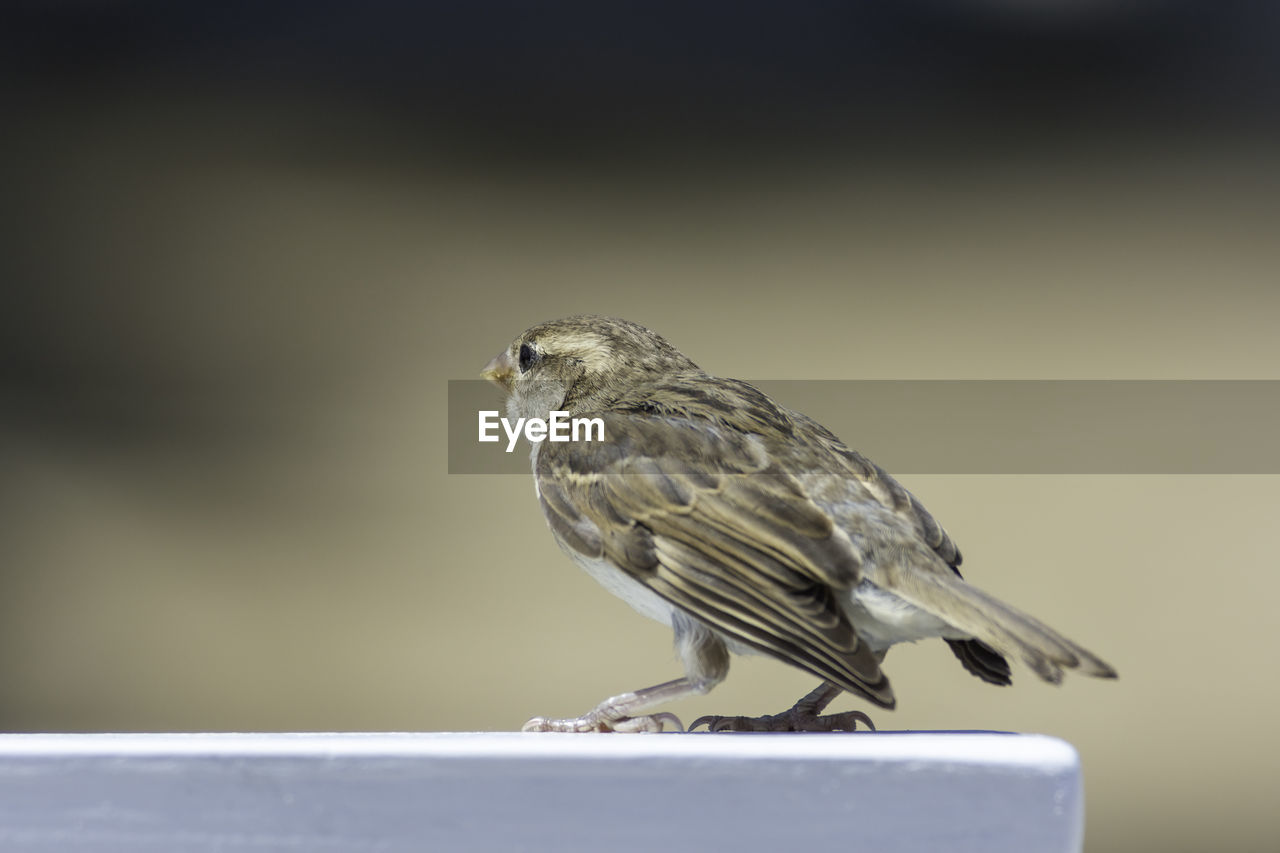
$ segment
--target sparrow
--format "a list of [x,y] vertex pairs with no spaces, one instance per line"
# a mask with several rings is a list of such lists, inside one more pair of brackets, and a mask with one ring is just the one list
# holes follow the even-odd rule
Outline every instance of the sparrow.
[[709,691],[727,676],[731,654],[767,654],[820,678],[820,685],[784,713],[762,716],[707,716],[693,723],[713,731],[832,731],[874,726],[863,711],[821,715],[830,702],[846,690],[882,708],[894,709],[897,700],[881,665],[892,644],[942,638],[969,672],[991,685],[1011,684],[1010,657],[1024,663],[1045,682],[1059,683],[1066,668],[1099,678],[1116,678],[1113,667],[1038,620],[968,583],[960,575],[961,554],[953,540],[913,494],[819,423],[781,405],[748,383],[709,375],[659,335],[631,321],[597,316],[576,316],[532,326],[488,363],[480,374],[505,392],[507,417],[548,419],[553,411],[602,421],[604,434],[592,440],[531,442],[531,462],[538,502],[556,542],[574,562],[640,613],[671,626],[683,677],[612,697],[580,716],[561,719],[533,717],[524,731],[658,731],[683,728],[675,715],[654,710],[672,701]]

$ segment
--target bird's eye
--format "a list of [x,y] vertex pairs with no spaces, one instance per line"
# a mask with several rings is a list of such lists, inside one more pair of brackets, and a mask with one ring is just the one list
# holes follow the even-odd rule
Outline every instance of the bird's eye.
[[523,343],[520,348],[518,359],[518,365],[521,372],[527,372],[538,359],[540,355],[527,343]]

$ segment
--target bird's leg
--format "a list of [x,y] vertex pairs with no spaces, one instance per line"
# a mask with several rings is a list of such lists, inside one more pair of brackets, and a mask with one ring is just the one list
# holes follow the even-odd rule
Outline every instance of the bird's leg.
[[651,708],[695,694],[705,692],[706,688],[687,678],[680,678],[669,682],[612,697],[602,702],[592,710],[577,718],[557,719],[534,717],[524,724],[521,731],[530,732],[662,732],[666,724],[672,725],[675,731],[684,731],[679,719],[672,713],[642,714]]
[[821,712],[843,691],[841,687],[825,682],[799,700],[791,709],[776,715],[766,715],[758,717],[729,717],[714,715],[704,716],[694,721],[688,731],[705,724],[710,732],[730,731],[739,732],[819,732],[854,731],[859,721],[874,732],[875,727],[870,718],[862,711],[850,711],[832,715],[820,716]]

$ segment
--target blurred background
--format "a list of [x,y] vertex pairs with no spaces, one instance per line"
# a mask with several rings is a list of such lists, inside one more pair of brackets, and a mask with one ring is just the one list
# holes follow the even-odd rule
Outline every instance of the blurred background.
[[[447,379],[467,379],[527,325],[573,312],[614,313],[652,326],[712,373],[761,379],[1277,378],[1280,6],[1253,2],[917,0],[895,2],[397,3],[9,0],[0,23],[0,83],[4,112],[0,252],[0,729],[12,731],[359,730],[514,730],[532,714],[576,715],[608,695],[677,676],[669,631],[634,614],[562,558],[543,526],[528,476],[447,474]],[[882,729],[1014,729],[1060,735],[1080,748],[1086,772],[1089,850],[1261,850],[1274,843],[1277,687],[1273,678],[1276,476],[922,475],[903,477],[963,547],[966,577],[1077,638],[1120,669],[1114,684],[1073,677],[1055,689],[1018,670],[1013,689],[995,689],[965,674],[942,643],[895,649],[887,661],[900,709],[873,715]],[[671,707],[680,716],[778,712],[812,687],[810,677],[766,659],[741,659],[712,695]],[[827,425],[859,449],[857,400]]]

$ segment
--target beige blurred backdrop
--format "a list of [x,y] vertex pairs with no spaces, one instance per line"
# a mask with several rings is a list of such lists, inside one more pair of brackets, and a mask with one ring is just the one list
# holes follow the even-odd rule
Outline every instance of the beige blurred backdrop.
[[[1275,146],[1269,133],[1169,132],[1159,125],[1076,139],[1063,129],[918,151],[817,144],[784,152],[705,147],[696,157],[595,162],[589,154],[514,159],[398,125],[359,105],[340,115],[304,92],[279,100],[127,81],[107,86],[52,88],[28,104],[30,121],[14,134],[19,227],[7,239],[6,367],[0,441],[0,726],[9,731],[158,730],[515,730],[531,714],[576,715],[608,695],[678,676],[667,630],[633,613],[562,558],[543,525],[528,477],[446,474],[447,380],[468,378],[525,326],[572,312],[610,313],[651,325],[712,373],[761,379],[920,378],[1279,378]],[[1119,668],[1117,683],[1070,677],[1054,688],[1017,669],[1013,688],[992,688],[967,675],[941,642],[893,650],[887,661],[900,709],[872,715],[886,729],[989,729],[1052,733],[1078,746],[1086,769],[1089,850],[1262,850],[1275,840],[1272,792],[1280,748],[1275,717],[1276,476],[912,476],[903,478],[962,545],[967,578],[1070,634]],[[737,659],[727,682],[708,696],[670,707],[687,722],[703,713],[775,713],[813,686],[811,677],[765,659]],[[845,422],[829,424],[856,448],[856,399]]]

